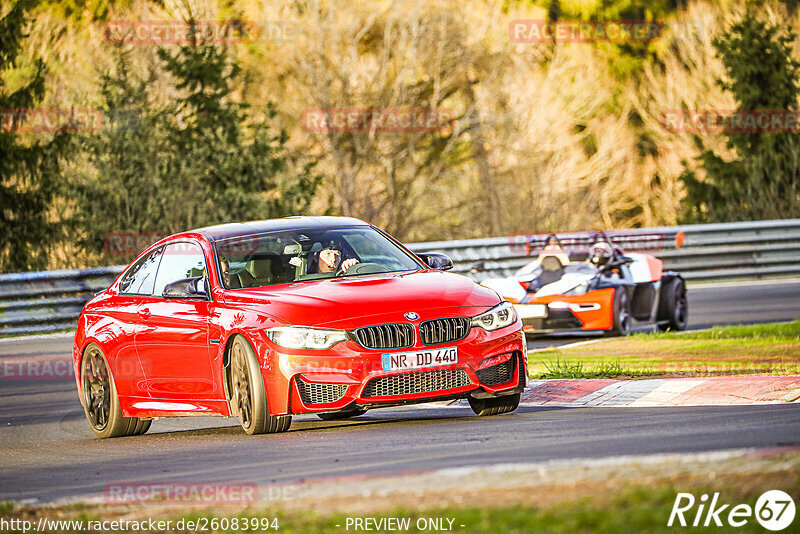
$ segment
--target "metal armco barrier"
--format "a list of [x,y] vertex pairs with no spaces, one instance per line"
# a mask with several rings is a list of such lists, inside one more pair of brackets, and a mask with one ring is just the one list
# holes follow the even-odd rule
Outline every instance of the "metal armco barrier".
[[[683,246],[677,249],[666,249],[646,252],[663,259],[665,270],[678,270],[688,281],[708,281],[769,278],[800,275],[800,219],[787,219],[749,222],[691,225],[637,229],[651,234],[685,231],[685,240]],[[439,252],[449,255],[456,265],[452,271],[467,275],[478,281],[488,278],[509,276],[534,258],[526,255],[523,245],[524,235],[496,238],[420,243],[409,246],[416,252]],[[484,261],[485,271],[471,272],[472,265],[478,261]]]
[[106,289],[123,270],[125,266],[113,266],[81,270],[64,270],[24,273],[0,274],[0,334],[41,333],[74,328],[78,317],[85,302],[98,292]]
[[[693,225],[641,229],[653,233],[685,231],[685,242],[681,248],[649,251],[663,260],[665,269],[679,271],[688,281],[707,281],[768,278],[800,275],[800,219]],[[94,294],[106,288],[122,270],[124,265],[81,270],[67,270],[27,273],[0,274],[0,334],[42,333],[73,328],[84,303]],[[453,270],[479,281],[492,277],[509,276],[533,258],[525,255],[523,235],[495,238],[419,243],[408,245],[414,252],[441,252],[451,256],[455,265]],[[484,270],[472,272],[473,263],[484,261]]]

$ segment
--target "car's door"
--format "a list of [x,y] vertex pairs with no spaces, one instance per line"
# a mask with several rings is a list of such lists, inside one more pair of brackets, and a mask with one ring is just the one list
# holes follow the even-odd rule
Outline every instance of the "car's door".
[[221,387],[214,378],[208,334],[208,323],[212,302],[207,298],[163,298],[163,291],[167,284],[190,277],[207,275],[206,261],[202,250],[197,243],[183,241],[166,245],[153,288],[152,296],[143,299],[138,311],[143,328],[136,333],[136,348],[146,373],[148,390],[153,398],[180,401],[217,399],[223,397]]
[[135,347],[135,335],[142,327],[138,312],[142,299],[151,297],[163,248],[157,248],[139,259],[125,274],[121,279],[117,289],[117,295],[107,301],[108,306],[98,311],[113,321],[107,328],[113,328],[114,347],[109,356],[118,394],[123,397],[144,397],[149,396],[144,370]]

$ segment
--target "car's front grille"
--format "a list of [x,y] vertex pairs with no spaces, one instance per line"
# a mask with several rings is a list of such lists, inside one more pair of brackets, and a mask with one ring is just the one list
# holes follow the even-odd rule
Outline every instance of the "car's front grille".
[[357,329],[353,332],[353,336],[358,343],[367,348],[372,349],[394,349],[410,347],[414,345],[414,330],[413,325],[406,323],[395,323],[364,327]]
[[515,368],[516,370],[517,357],[514,353],[511,358],[505,362],[476,371],[476,374],[481,383],[488,385],[496,385],[506,383],[513,379]]
[[347,389],[347,384],[334,384],[312,383],[305,382],[298,377],[296,380],[300,396],[304,404],[319,404],[336,402],[344,396]]
[[363,398],[405,395],[454,389],[470,385],[471,381],[467,373],[462,369],[443,369],[437,370],[404,373],[374,378],[368,382],[362,395]]
[[452,317],[425,321],[420,324],[420,337],[423,344],[440,344],[453,342],[464,338],[469,334],[471,326],[471,319],[464,317]]

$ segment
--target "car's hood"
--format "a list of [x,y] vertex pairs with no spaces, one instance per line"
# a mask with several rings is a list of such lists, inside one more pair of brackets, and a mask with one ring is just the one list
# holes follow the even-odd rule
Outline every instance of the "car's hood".
[[225,295],[226,306],[255,308],[288,324],[303,325],[323,325],[334,328],[352,328],[369,323],[377,316],[381,316],[379,322],[403,321],[405,312],[415,312],[423,319],[442,316],[447,312],[433,310],[444,308],[462,308],[452,311],[452,315],[470,315],[477,314],[499,303],[500,299],[493,290],[480,286],[465,276],[437,271],[423,271],[403,274],[384,274],[289,284],[260,288],[228,291]]

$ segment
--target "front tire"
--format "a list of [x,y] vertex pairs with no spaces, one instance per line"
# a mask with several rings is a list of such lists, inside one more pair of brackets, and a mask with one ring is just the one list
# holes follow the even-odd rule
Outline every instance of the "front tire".
[[133,417],[127,417],[123,415],[113,376],[105,356],[101,348],[95,344],[90,344],[85,348],[80,367],[81,392],[85,415],[94,434],[99,438],[110,438],[145,434],[150,427],[152,420]]
[[469,404],[473,411],[478,416],[485,416],[496,415],[511,412],[517,409],[522,394],[518,394],[487,398],[480,398],[468,397]]
[[250,435],[281,432],[287,431],[291,423],[291,415],[273,416],[269,414],[263,379],[257,361],[254,350],[242,335],[237,335],[233,340],[230,351],[231,365],[232,403],[239,415],[241,425],[245,432]]

